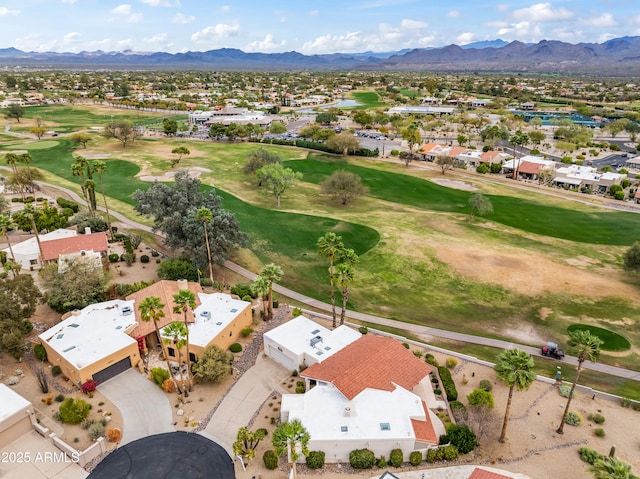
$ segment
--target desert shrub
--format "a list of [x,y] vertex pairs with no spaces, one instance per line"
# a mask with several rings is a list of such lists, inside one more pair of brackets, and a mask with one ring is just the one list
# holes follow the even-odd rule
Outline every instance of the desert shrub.
[[389,458],[389,465],[397,468],[401,466],[403,462],[404,456],[402,450],[398,448],[396,448],[391,451]]
[[74,212],[72,213],[77,213],[79,210],[79,205],[77,202],[71,201],[61,197],[58,197],[56,200],[57,204],[62,208],[66,208],[70,209]]
[[439,389],[437,388],[433,390],[434,394],[437,395],[441,395],[442,393],[443,392]]
[[606,456],[592,449],[585,447],[580,447],[578,451],[580,455],[581,460],[588,463],[592,465],[599,459],[604,459]]
[[426,363],[436,367],[439,367],[439,364],[437,360],[432,353],[427,353],[425,356],[425,361]]
[[94,419],[86,418],[81,421],[81,425],[82,429],[87,430],[96,422]]
[[441,451],[442,455],[442,459],[446,460],[447,461],[451,461],[457,459],[459,455],[459,452],[456,446],[452,445],[447,445],[449,446],[444,446],[438,449]]
[[569,411],[566,416],[565,421],[566,424],[573,426],[577,426],[581,424],[582,420],[582,418],[579,413],[573,411]]
[[241,336],[246,338],[246,337],[250,336],[253,332],[253,329],[250,327],[246,327],[241,330]]
[[[465,425],[461,426],[456,424],[449,424],[446,428],[446,436],[449,440],[444,442],[449,442],[456,447],[461,454],[465,454],[475,449],[477,442],[476,435]],[[441,444],[442,442],[442,436],[441,438]]]
[[623,397],[622,399],[621,397],[621,406],[626,408],[631,406],[631,400],[628,398]]
[[171,393],[175,392],[176,388],[174,381],[172,379],[168,378],[163,382],[161,388],[162,386],[163,391],[168,392],[166,393]]
[[587,419],[598,424],[602,424],[605,422],[605,418],[602,414],[598,413],[595,414],[591,413],[587,416]]
[[634,402],[632,406],[632,409],[636,411],[640,411],[640,403],[638,402]]
[[456,422],[465,422],[468,418],[468,414],[466,406],[461,402],[456,400],[449,403],[452,413]]
[[480,163],[476,168],[476,172],[481,174],[485,174],[489,172],[490,170],[490,166],[486,163]]
[[152,257],[159,257],[160,255],[161,254],[157,251],[153,249],[152,248],[151,253]]
[[151,258],[147,255],[141,255],[140,259],[141,263],[149,263],[150,259]]
[[479,388],[484,390],[488,392],[491,392],[492,388],[492,383],[488,380],[485,379],[481,380],[479,384]]
[[89,435],[91,439],[91,440],[95,441],[96,440],[100,437],[104,435],[105,431],[105,427],[102,423],[98,422],[90,426],[88,432],[89,430]]
[[422,453],[419,451],[415,451],[411,452],[409,457],[409,461],[411,465],[416,466],[420,465],[423,459]]
[[311,469],[319,469],[323,467],[325,462],[325,453],[322,451],[310,451],[306,458],[306,465]]
[[274,450],[267,450],[263,455],[263,460],[265,467],[269,470],[275,470],[278,466],[278,458]]
[[65,400],[65,396],[63,394],[59,394],[55,396],[55,401],[58,402],[63,402]]
[[36,344],[34,347],[34,354],[38,360],[43,361],[47,360],[47,354],[46,350],[42,344]]
[[380,456],[380,457],[377,462],[377,467],[380,468],[384,468],[387,466],[387,462],[384,456]]
[[[252,298],[251,297],[247,295],[248,296],[241,297],[242,301],[251,302],[252,300]],[[203,285],[204,287],[204,284]],[[252,311],[253,313],[253,310]]]
[[62,371],[59,365],[54,365],[51,370],[51,374],[55,377],[61,374],[62,372]]
[[122,433],[120,429],[118,428],[109,428],[111,429],[107,429],[106,433],[107,439],[108,437],[109,442],[116,443],[120,442],[120,441],[122,437]]
[[606,433],[605,433],[604,429],[600,428],[595,428],[593,432],[595,436],[600,437],[600,438],[605,437]]
[[454,382],[450,372],[446,367],[438,366],[438,372],[448,400],[453,401],[457,400],[458,396],[457,390]]
[[299,316],[303,315],[303,313],[301,309],[297,307],[294,307],[292,311],[292,315],[294,318]]
[[417,358],[422,358],[424,353],[423,352],[418,350],[414,350],[413,353]]
[[116,253],[112,253],[108,255],[108,258],[109,262],[114,263],[118,262],[119,258],[119,255]]
[[368,328],[365,326],[360,326],[359,328],[359,332],[364,335],[368,333]]
[[272,304],[273,308],[276,308],[276,310],[279,306],[279,300],[277,299],[273,299]]
[[502,169],[502,165],[499,163],[492,163],[490,166],[490,172],[495,174],[500,173]]
[[60,417],[62,422],[72,424],[77,424],[87,417],[91,408],[91,405],[82,399],[66,398],[61,404],[59,408]]
[[406,349],[410,349],[410,345],[408,343],[404,342],[403,341],[402,346],[406,348]]
[[98,382],[92,379],[90,379],[81,385],[81,389],[84,394],[87,394],[92,393],[96,390],[98,383]]
[[456,359],[452,357],[447,357],[445,363],[445,364],[448,369],[452,369],[456,367],[458,363],[457,359]]
[[234,343],[229,346],[229,351],[231,351],[233,353],[238,353],[242,351],[242,345],[238,343]]
[[351,466],[355,469],[368,469],[372,468],[376,461],[375,454],[371,450],[367,449],[357,449],[350,452],[349,457],[349,461]]
[[426,455],[425,459],[427,463],[432,463],[436,461],[437,457],[438,450],[434,448],[430,449],[428,449]]
[[392,149],[390,152],[390,155],[395,157],[399,156],[400,151],[396,149]]
[[166,380],[170,378],[170,374],[169,371],[161,367],[156,367],[151,370],[152,381],[161,388]]
[[304,381],[297,381],[295,390],[297,394],[304,394],[305,390],[305,385]]
[[231,294],[234,294],[241,298],[247,295],[255,299],[257,296],[252,290],[251,285],[247,283],[238,283],[230,289]]
[[[559,388],[559,393],[562,397],[567,398],[568,398],[570,393],[571,393],[571,385],[566,384],[562,384]],[[576,393],[574,389],[573,396],[571,397],[575,397]]]

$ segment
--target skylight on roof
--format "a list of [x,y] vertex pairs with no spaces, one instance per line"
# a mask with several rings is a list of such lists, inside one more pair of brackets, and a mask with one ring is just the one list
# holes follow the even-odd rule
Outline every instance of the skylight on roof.
[[323,351],[316,351],[316,352],[315,354],[319,356],[323,355]]
[[216,322],[216,325],[220,326],[221,324],[222,326],[222,322]]
[[119,325],[115,328],[118,330],[122,329],[122,325]]
[[341,426],[341,432],[348,432],[348,426]]
[[64,335],[62,332],[60,335],[59,333],[56,337],[56,339],[62,339]]
[[313,335],[315,335],[319,333],[321,331],[318,329],[316,329],[310,333]]
[[380,423],[380,427],[381,431],[389,431],[390,429],[390,424],[388,423]]
[[68,326],[71,327],[75,328],[79,327],[79,325],[75,323],[73,323]]
[[75,349],[76,346],[74,345],[72,346],[71,346],[63,350],[64,353],[65,351],[65,353],[70,351],[74,349]]
[[232,313],[236,313],[238,311],[237,308],[234,308],[229,311]]
[[330,346],[326,346],[325,345],[324,350],[327,351],[331,350],[331,347]]

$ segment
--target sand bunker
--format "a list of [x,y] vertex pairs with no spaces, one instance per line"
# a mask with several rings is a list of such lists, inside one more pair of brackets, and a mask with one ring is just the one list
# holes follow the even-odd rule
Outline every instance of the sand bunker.
[[479,189],[474,186],[468,183],[462,181],[449,179],[445,178],[435,178],[431,180],[437,184],[443,186],[451,188],[456,189],[467,191],[476,191]]
[[[143,181],[151,181],[168,182],[173,181],[173,179],[178,170],[176,171],[172,171],[166,172],[162,175],[143,175],[138,178]],[[201,167],[193,167],[186,169],[190,177],[195,178],[199,177],[203,173],[209,173],[212,171],[210,169]]]

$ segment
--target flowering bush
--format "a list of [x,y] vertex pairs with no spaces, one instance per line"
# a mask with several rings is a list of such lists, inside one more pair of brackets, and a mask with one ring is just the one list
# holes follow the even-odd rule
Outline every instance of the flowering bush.
[[81,389],[84,394],[88,394],[93,392],[97,389],[98,382],[92,379],[90,379],[81,385]]

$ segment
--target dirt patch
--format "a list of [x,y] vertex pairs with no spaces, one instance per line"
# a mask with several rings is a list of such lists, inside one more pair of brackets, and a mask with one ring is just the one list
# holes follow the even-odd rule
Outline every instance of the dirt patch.
[[637,289],[611,277],[585,271],[555,262],[538,254],[508,252],[457,243],[455,244],[440,244],[435,247],[438,259],[450,265],[461,274],[475,278],[482,282],[497,283],[507,289],[530,295],[554,291],[562,291],[566,293],[593,297],[622,296],[632,298],[637,296]]
[[478,188],[468,183],[462,181],[449,179],[445,178],[433,178],[431,181],[441,186],[456,189],[467,191],[478,191]]
[[[172,181],[176,174],[178,170],[176,171],[172,171],[166,172],[161,175],[144,175],[139,177],[140,180],[154,182],[152,181],[167,182]],[[190,177],[195,178],[199,177],[203,173],[209,173],[213,170],[207,168],[199,167],[191,167],[187,169],[187,171]]]
[[540,308],[538,312],[538,316],[540,320],[545,321],[548,316],[553,313],[553,310],[549,308],[543,307],[541,308]]

